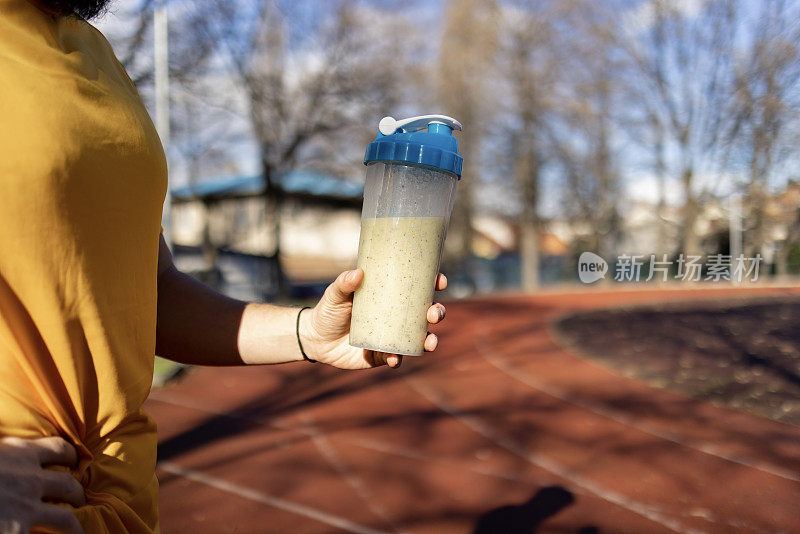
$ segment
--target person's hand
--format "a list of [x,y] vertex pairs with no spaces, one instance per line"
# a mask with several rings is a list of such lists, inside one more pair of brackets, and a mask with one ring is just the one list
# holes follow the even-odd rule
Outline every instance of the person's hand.
[[[364,272],[360,269],[342,272],[333,283],[328,286],[320,302],[312,309],[303,312],[300,325],[300,332],[304,350],[310,358],[343,369],[362,369],[386,365],[395,368],[401,364],[403,356],[353,347],[349,343],[349,335],[353,294],[363,280]],[[432,324],[438,323],[444,319],[445,307],[439,303],[435,303],[427,310],[427,321]],[[428,352],[435,350],[439,341],[435,334],[428,333],[424,343],[424,349]],[[436,281],[436,290],[444,290],[447,285],[447,278],[442,274],[438,274]]]
[[83,530],[73,513],[67,508],[54,503],[65,503],[79,508],[85,504],[85,493],[80,483],[67,472],[45,469],[47,465],[75,467],[77,460],[77,453],[73,446],[60,437],[48,437],[36,439],[7,438],[0,439],[0,534],[25,533],[36,527],[69,534],[83,534]]

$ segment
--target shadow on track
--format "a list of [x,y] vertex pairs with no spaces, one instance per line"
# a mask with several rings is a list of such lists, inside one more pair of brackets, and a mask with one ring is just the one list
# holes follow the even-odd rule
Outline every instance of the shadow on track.
[[[570,491],[560,486],[549,486],[541,489],[534,494],[532,498],[523,504],[502,506],[489,511],[478,519],[473,534],[529,534],[536,531],[543,522],[575,502],[575,498]],[[599,532],[597,528],[592,526],[579,528],[578,532],[582,534],[590,534]]]

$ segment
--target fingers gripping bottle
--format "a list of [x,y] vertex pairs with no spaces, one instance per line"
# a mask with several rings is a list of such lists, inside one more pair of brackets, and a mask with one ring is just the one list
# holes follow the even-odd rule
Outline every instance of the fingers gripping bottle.
[[379,132],[375,140],[367,146],[364,162],[367,167],[357,266],[365,272],[364,280],[354,296],[350,335],[350,345],[378,351],[408,355],[422,355],[428,326],[426,314],[432,302],[447,227],[463,162],[452,130],[461,130],[462,126],[457,120],[443,115],[426,115],[401,120],[385,117],[379,122]]

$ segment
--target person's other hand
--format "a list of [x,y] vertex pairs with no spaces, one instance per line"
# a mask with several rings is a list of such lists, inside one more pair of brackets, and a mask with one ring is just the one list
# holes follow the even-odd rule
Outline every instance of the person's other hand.
[[[353,294],[363,280],[364,272],[360,269],[342,272],[333,283],[328,286],[320,302],[313,308],[304,312],[301,317],[300,332],[304,350],[310,358],[343,369],[362,369],[386,365],[394,368],[399,367],[403,359],[401,355],[380,352],[349,346],[349,335]],[[440,323],[445,317],[445,307],[440,303],[433,303],[427,312],[427,319],[430,324]],[[436,334],[428,333],[424,343],[425,352],[434,351],[439,343]],[[436,278],[436,290],[442,291],[447,285],[447,278],[441,272]]]
[[45,466],[63,466],[74,467],[77,462],[77,453],[73,446],[60,437],[48,437],[36,439],[7,438],[0,439],[0,534],[27,533],[33,528],[42,528],[52,531],[70,534],[83,534],[83,529],[70,509],[56,504],[67,504],[77,507],[85,505],[85,493],[80,483],[67,472],[46,469]]

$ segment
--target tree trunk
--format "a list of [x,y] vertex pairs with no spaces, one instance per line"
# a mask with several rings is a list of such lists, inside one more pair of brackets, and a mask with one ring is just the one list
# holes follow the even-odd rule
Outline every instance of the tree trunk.
[[789,252],[791,248],[791,244],[787,239],[777,252],[775,257],[776,267],[776,276],[780,279],[787,277],[789,273],[788,264]]
[[472,245],[474,234],[472,222],[473,214],[472,203],[471,199],[473,186],[468,180],[473,178],[465,172],[465,179],[460,182],[457,187],[457,193],[451,218],[451,225],[457,229],[458,242],[454,248],[451,260],[461,269],[468,273],[471,280],[473,278],[469,268],[469,260],[472,254]]
[[457,186],[456,195],[449,226],[454,231],[448,234],[450,241],[446,257],[446,266],[457,278],[459,273],[468,280],[467,284],[473,287],[477,276],[474,271],[473,252],[472,245],[474,237],[473,216],[474,216],[473,193],[475,181],[478,179],[476,162],[469,156],[476,153],[473,149],[474,132],[464,132],[459,142],[459,147],[464,158],[464,165],[462,177]]
[[702,255],[702,250],[700,240],[695,227],[699,213],[699,207],[692,191],[693,175],[691,167],[683,171],[682,179],[685,197],[685,200],[682,219],[681,240],[681,248],[680,252],[686,255]]
[[[540,156],[535,147],[535,139],[532,133],[525,136],[528,144],[518,158],[515,167],[516,180],[522,194],[523,202],[523,207],[520,219],[520,250],[522,282],[523,291],[533,291],[539,288],[540,284],[539,273],[539,245],[538,234],[540,227],[538,212],[539,184],[539,177],[541,166]],[[537,125],[533,124],[528,127],[528,131],[533,132]]]
[[699,236],[698,236],[695,228],[697,219],[697,207],[693,200],[691,204],[686,206],[686,213],[684,215],[682,223],[683,227],[683,233],[681,251],[684,255],[702,255],[702,249]]
[[276,182],[275,172],[271,165],[263,158],[262,165],[265,183],[264,197],[265,201],[265,221],[272,217],[272,228],[274,244],[273,253],[268,257],[273,265],[275,286],[277,300],[283,301],[289,298],[289,285],[284,272],[281,259],[281,210],[283,203],[283,185]]
[[540,279],[539,272],[540,268],[539,253],[539,241],[538,236],[539,224],[535,221],[526,220],[521,222],[520,229],[520,246],[522,287],[523,291],[530,292],[537,290],[540,286]]
[[798,209],[793,221],[789,223],[786,237],[782,245],[776,255],[776,265],[777,275],[782,276],[789,276],[789,258],[792,248],[800,239],[800,209]]
[[662,135],[661,130],[657,129],[658,140],[655,147],[656,155],[656,162],[655,166],[658,191],[657,211],[656,215],[657,219],[657,243],[656,252],[659,254],[672,253],[672,250],[667,251],[668,245],[668,233],[667,222],[665,218],[666,208],[666,166],[664,152],[664,144],[661,139]]
[[468,284],[474,286],[477,276],[472,247],[474,231],[473,224],[474,207],[473,196],[475,185],[479,179],[482,127],[484,114],[489,106],[486,99],[484,74],[492,63],[496,42],[496,6],[493,0],[461,0],[446,3],[437,72],[439,100],[443,113],[454,116],[464,124],[464,129],[459,135],[459,148],[464,159],[463,178],[459,185],[450,225],[453,230],[451,241],[448,246],[447,263],[456,269],[455,277],[463,276],[469,279]]

